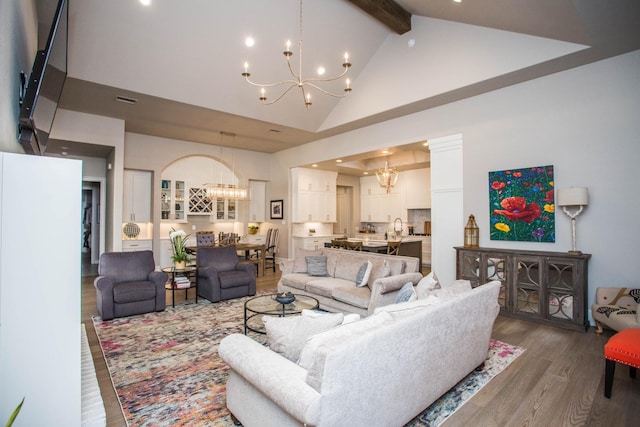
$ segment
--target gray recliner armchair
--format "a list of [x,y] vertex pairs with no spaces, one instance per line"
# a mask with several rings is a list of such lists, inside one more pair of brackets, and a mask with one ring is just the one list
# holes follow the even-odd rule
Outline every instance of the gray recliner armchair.
[[239,263],[236,247],[232,245],[228,246],[199,248],[197,253],[198,277],[198,284],[197,289],[198,295],[212,302],[248,296],[256,294],[256,275],[252,263]]
[[155,270],[155,264],[152,251],[137,251],[135,252],[113,252],[103,253],[100,257],[98,269],[98,277],[94,280],[97,308],[102,320],[109,320],[114,318],[165,310],[166,301],[165,285],[168,279],[168,274]]

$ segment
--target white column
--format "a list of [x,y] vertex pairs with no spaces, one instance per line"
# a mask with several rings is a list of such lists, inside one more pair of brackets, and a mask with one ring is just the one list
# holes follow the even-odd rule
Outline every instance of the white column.
[[432,234],[432,269],[438,277],[441,283],[451,283],[456,278],[456,254],[453,247],[463,244],[463,230],[465,221],[463,209],[463,142],[461,133],[436,139],[429,139],[429,146],[431,154],[431,195],[432,199],[431,208]]

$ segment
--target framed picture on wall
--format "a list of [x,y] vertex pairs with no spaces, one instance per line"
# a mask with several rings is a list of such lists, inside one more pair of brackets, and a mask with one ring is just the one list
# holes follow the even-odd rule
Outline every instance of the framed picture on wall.
[[270,201],[270,218],[273,219],[283,219],[283,200],[274,200]]

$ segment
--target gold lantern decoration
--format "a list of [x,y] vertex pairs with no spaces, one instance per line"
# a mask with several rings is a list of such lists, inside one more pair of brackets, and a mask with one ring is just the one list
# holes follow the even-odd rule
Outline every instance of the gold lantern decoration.
[[470,214],[468,220],[464,230],[464,248],[475,248],[479,247],[479,228],[475,222],[475,218],[473,214]]

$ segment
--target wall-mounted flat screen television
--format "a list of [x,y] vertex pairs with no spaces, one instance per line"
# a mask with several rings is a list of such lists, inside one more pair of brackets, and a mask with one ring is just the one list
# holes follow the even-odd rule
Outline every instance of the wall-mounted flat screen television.
[[59,0],[54,14],[46,43],[43,48],[37,52],[28,81],[19,116],[19,140],[27,153],[41,155],[45,153],[47,143],[67,73],[67,55],[68,11],[67,0]]

